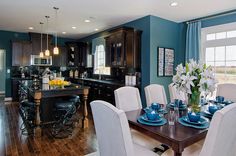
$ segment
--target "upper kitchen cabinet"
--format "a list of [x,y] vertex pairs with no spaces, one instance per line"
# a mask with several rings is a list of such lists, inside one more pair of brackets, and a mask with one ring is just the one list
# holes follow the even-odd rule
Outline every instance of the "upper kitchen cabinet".
[[68,58],[67,53],[67,48],[64,46],[58,46],[59,50],[59,54],[57,55],[52,55],[52,60],[53,58],[52,62],[53,66],[59,66],[57,67],[63,66],[63,67],[67,66],[67,61],[68,63],[67,58]]
[[116,29],[109,32],[109,35],[105,38],[106,42],[106,66],[117,67],[125,67],[140,68],[140,60],[141,60],[140,56],[141,44],[141,31],[126,27],[123,27]]
[[[41,34],[39,33],[29,33],[32,44],[32,55],[39,55],[39,54],[41,50]],[[47,35],[45,34],[43,34],[42,39],[42,49],[44,52],[47,48]],[[53,37],[52,35],[48,35],[48,47],[51,53],[52,56],[52,50],[53,48],[51,44],[52,42]]]
[[81,42],[66,42],[66,43],[68,50],[68,65],[71,66],[85,67],[87,62],[87,55],[88,47],[87,43]]
[[32,43],[29,41],[12,41],[12,66],[29,66],[30,64],[31,55],[32,51]]

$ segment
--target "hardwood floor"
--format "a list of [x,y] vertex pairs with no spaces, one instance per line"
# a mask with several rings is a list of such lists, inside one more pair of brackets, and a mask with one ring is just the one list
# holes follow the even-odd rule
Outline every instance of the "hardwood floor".
[[18,108],[17,103],[13,103],[5,104],[1,98],[0,101],[0,156],[82,156],[89,153],[93,152],[97,150],[97,143],[93,123],[91,117],[89,117],[89,128],[85,129],[81,129],[81,121],[74,131],[72,136],[70,138],[62,139],[56,139],[51,136],[49,129],[43,129],[43,135],[41,138],[37,138],[30,136],[22,135],[21,132],[20,127],[22,123],[22,120],[18,112]]

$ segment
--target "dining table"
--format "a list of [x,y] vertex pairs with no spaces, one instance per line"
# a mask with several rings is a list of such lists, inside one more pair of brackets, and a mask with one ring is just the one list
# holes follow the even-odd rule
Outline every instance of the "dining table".
[[[139,117],[145,113],[143,109],[137,109],[139,110],[135,110],[126,112],[126,114],[130,127],[146,135],[150,136],[150,137],[159,141],[167,145],[172,148],[173,151],[175,156],[181,156],[185,148],[205,138],[208,130],[208,128],[204,129],[198,129],[190,127],[184,126],[177,121],[176,120],[174,125],[169,125],[168,122],[165,124],[161,126],[151,126],[142,124],[137,121],[138,117]],[[179,117],[186,115],[188,111],[180,111],[179,115],[181,116]],[[165,114],[163,118],[167,118],[167,114]]]

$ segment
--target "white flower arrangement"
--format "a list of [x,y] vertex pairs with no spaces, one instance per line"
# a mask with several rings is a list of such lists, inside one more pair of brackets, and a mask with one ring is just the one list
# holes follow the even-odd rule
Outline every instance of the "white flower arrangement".
[[186,65],[184,68],[182,64],[179,64],[176,68],[176,75],[173,76],[173,82],[177,89],[181,91],[191,95],[194,92],[198,92],[203,93],[206,95],[213,92],[215,89],[215,85],[217,82],[215,78],[214,73],[211,66],[208,66],[207,68],[206,64],[202,64],[198,63],[192,59],[190,59],[190,60]]

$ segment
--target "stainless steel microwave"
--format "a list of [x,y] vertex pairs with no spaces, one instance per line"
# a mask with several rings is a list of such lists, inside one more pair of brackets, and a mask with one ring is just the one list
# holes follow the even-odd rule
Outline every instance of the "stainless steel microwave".
[[52,64],[52,56],[47,56],[41,57],[38,55],[31,55],[31,65],[42,66],[51,66]]

